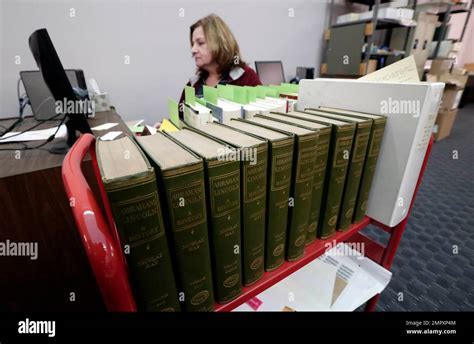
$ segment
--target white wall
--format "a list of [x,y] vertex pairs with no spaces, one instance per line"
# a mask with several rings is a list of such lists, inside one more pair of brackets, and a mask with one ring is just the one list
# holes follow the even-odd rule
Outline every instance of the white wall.
[[[3,15],[0,19],[4,29],[3,40],[0,32],[0,117],[17,116],[16,83],[21,70],[37,69],[28,46],[28,36],[38,28],[47,28],[65,68],[82,68],[87,78],[95,78],[103,90],[109,92],[111,100],[124,119],[144,118],[150,125],[167,116],[166,107],[168,97],[178,99],[184,85],[194,72],[194,66],[190,51],[188,36],[189,26],[198,19],[213,12],[221,16],[231,28],[239,43],[243,59],[254,68],[254,60],[282,60],[287,78],[293,77],[297,66],[312,66],[318,71],[322,54],[323,30],[327,24],[328,4],[327,0],[271,1],[267,0],[247,1],[142,1],[109,1],[105,0],[85,1],[0,0],[3,5]],[[15,65],[15,55],[21,56],[21,65]],[[124,55],[130,56],[130,65],[124,63]],[[184,17],[179,16],[179,8],[184,8]],[[75,17],[70,16],[70,8],[75,9]],[[294,9],[294,17],[290,16],[290,9]]]

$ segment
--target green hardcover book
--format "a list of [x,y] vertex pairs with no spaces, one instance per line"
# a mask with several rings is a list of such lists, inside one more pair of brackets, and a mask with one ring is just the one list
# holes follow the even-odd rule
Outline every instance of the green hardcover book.
[[241,242],[240,193],[240,161],[223,159],[227,156],[235,156],[234,150],[224,144],[209,138],[190,128],[185,128],[179,131],[165,133],[197,154],[204,159],[206,183],[206,197],[208,216],[210,241],[216,301],[220,303],[226,303],[237,297],[242,291],[241,256],[240,250]]
[[328,160],[332,126],[329,124],[325,124],[304,120],[304,118],[299,115],[305,116],[305,114],[297,113],[292,111],[286,114],[270,113],[270,117],[290,123],[302,126],[307,129],[319,131],[319,142],[317,152],[317,157],[313,184],[312,199],[310,209],[310,216],[306,239],[306,245],[310,244],[316,239],[317,231],[321,217],[321,213],[323,194]]
[[287,132],[295,135],[295,142],[293,156],[292,179],[292,183],[290,191],[289,208],[289,216],[287,226],[286,260],[291,261],[298,260],[304,256],[305,242],[309,222],[310,208],[312,197],[312,184],[314,179],[319,133],[316,131],[305,129],[301,127],[283,122],[267,117],[260,115],[248,120],[270,129],[275,129]]
[[157,173],[158,184],[164,192],[162,202],[168,227],[171,231],[172,245],[172,252],[175,262],[180,290],[179,299],[184,305],[185,311],[212,311],[214,307],[214,302],[210,253],[208,235],[203,161],[197,156],[170,139],[158,131],[155,135],[145,136],[136,138],[154,166]]
[[[355,132],[355,124],[327,118],[311,114],[311,121],[318,123],[332,125],[332,131],[325,185],[323,193],[322,210],[321,208],[322,219],[319,224],[318,235],[319,238],[325,239],[335,234],[340,210],[347,173],[349,165],[351,150]],[[296,111],[295,114],[302,112]]]
[[96,141],[97,159],[103,183],[111,206],[122,247],[128,247],[125,255],[127,262],[132,286],[138,309],[145,311],[179,311],[180,307],[165,230],[155,174],[154,170],[139,147],[128,136],[112,141]]
[[264,275],[265,231],[266,195],[267,161],[268,146],[267,142],[245,134],[224,125],[216,123],[209,123],[199,129],[210,137],[216,138],[229,144],[237,149],[238,157],[241,162],[241,202],[242,230],[243,282],[246,287],[255,283]]
[[269,146],[268,154],[267,189],[267,198],[265,260],[265,270],[270,271],[274,270],[283,264],[285,257],[286,235],[288,216],[288,201],[290,194],[292,175],[294,140],[294,135],[279,131],[269,129],[259,126],[254,123],[239,119],[232,119],[228,125],[249,134],[268,140]]
[[350,123],[354,123],[356,126],[356,130],[352,146],[348,172],[347,175],[344,189],[343,198],[338,220],[337,229],[341,231],[347,230],[351,226],[357,199],[361,178],[365,161],[366,154],[373,121],[370,119],[357,118],[336,114],[332,114],[325,112],[306,109],[306,111],[319,116],[330,118]]
[[333,113],[343,114],[350,117],[372,119],[373,123],[369,140],[367,153],[364,166],[354,213],[353,222],[358,222],[362,220],[365,215],[373,178],[375,171],[380,148],[382,141],[387,120],[386,116],[358,112],[347,110],[322,107],[317,110]]

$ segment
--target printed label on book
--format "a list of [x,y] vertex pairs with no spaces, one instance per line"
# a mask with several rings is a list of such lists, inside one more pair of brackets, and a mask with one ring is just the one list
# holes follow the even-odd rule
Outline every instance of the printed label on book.
[[336,159],[334,159],[333,167],[341,167],[345,166],[348,162],[348,157],[346,157],[346,155],[345,151],[350,151],[353,138],[352,136],[344,136],[346,137],[341,137],[337,139],[335,147],[336,157]]
[[206,222],[205,205],[205,201],[204,180],[198,180],[180,187],[169,189],[168,201],[171,206],[171,221],[175,232],[184,230],[191,227],[196,226],[202,223]]
[[366,148],[369,139],[370,133],[364,133],[356,136],[356,141],[354,145],[355,152],[353,157],[352,162],[358,162],[362,161],[365,157],[366,150],[364,147]]
[[191,300],[191,304],[196,306],[201,304],[206,301],[209,297],[209,291],[205,290],[196,294]]
[[240,171],[236,169],[236,171],[222,175],[210,178],[211,207],[212,215],[217,217],[225,215],[237,209],[240,205]]
[[313,147],[308,147],[310,148],[300,149],[298,155],[298,163],[296,175],[296,183],[304,182],[310,180],[314,177],[314,164],[317,158],[316,153]]
[[265,195],[266,191],[266,176],[267,168],[266,159],[259,159],[258,163],[254,165],[247,163],[244,166],[243,180],[244,188],[244,202],[247,203],[258,199]]
[[[163,220],[160,215],[160,208],[158,195],[156,192],[145,196],[120,202],[113,203],[114,213],[117,219],[117,223],[120,223],[125,235],[125,240],[131,247],[143,244],[151,239],[159,237],[164,234],[164,229]],[[149,217],[158,217],[159,221],[156,221],[156,226],[149,228]],[[127,227],[134,230],[127,231]],[[136,231],[136,228],[140,228],[139,232]],[[129,225],[133,223],[133,227]]]
[[373,138],[371,141],[371,143],[368,156],[370,157],[374,157],[378,155],[381,146],[380,144],[380,140],[382,139],[384,131],[384,128],[380,128],[382,129],[378,129],[374,130],[373,134]]
[[292,162],[293,156],[292,151],[287,153],[281,154],[274,156],[272,160],[273,167],[271,185],[271,190],[273,191],[285,189],[288,185],[290,181],[291,177]]

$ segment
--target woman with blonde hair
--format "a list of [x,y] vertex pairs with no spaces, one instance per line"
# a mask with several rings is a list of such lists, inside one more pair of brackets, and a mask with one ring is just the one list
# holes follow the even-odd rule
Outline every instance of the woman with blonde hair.
[[[229,84],[243,86],[252,86],[261,85],[260,79],[255,72],[241,59],[239,46],[234,36],[229,28],[221,18],[213,13],[195,22],[190,28],[190,40],[192,55],[195,61],[197,69],[196,75],[188,82],[187,86],[193,86],[196,91],[196,96],[202,96],[204,85],[214,87],[220,84],[224,85]],[[184,100],[184,90],[180,102]],[[182,112],[180,116],[182,119]]]

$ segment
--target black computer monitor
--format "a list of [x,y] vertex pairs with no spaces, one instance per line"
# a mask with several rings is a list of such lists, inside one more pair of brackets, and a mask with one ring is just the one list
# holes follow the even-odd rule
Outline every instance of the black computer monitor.
[[[31,107],[34,118],[38,120],[62,119],[65,114],[56,115],[55,100],[44,80],[41,71],[37,70],[32,70],[30,71],[21,71],[20,76]],[[87,87],[83,71],[78,69],[67,69],[65,71],[69,81],[73,89],[79,89],[87,91]]]
[[[44,81],[49,89],[55,100],[62,102],[76,101],[80,100],[76,96],[67,76],[57,53],[46,29],[39,29],[31,34],[29,38],[29,46],[38,67],[42,74]],[[76,130],[82,133],[92,133],[86,118],[86,113],[66,113],[67,120],[66,124],[68,131],[68,136],[67,143],[70,148],[76,139]],[[62,108],[68,108],[66,105]],[[57,114],[58,117],[63,114]]]
[[284,72],[283,69],[283,65],[281,61],[256,61],[255,64],[256,68],[256,72],[258,75],[263,85],[279,85],[285,82]]

